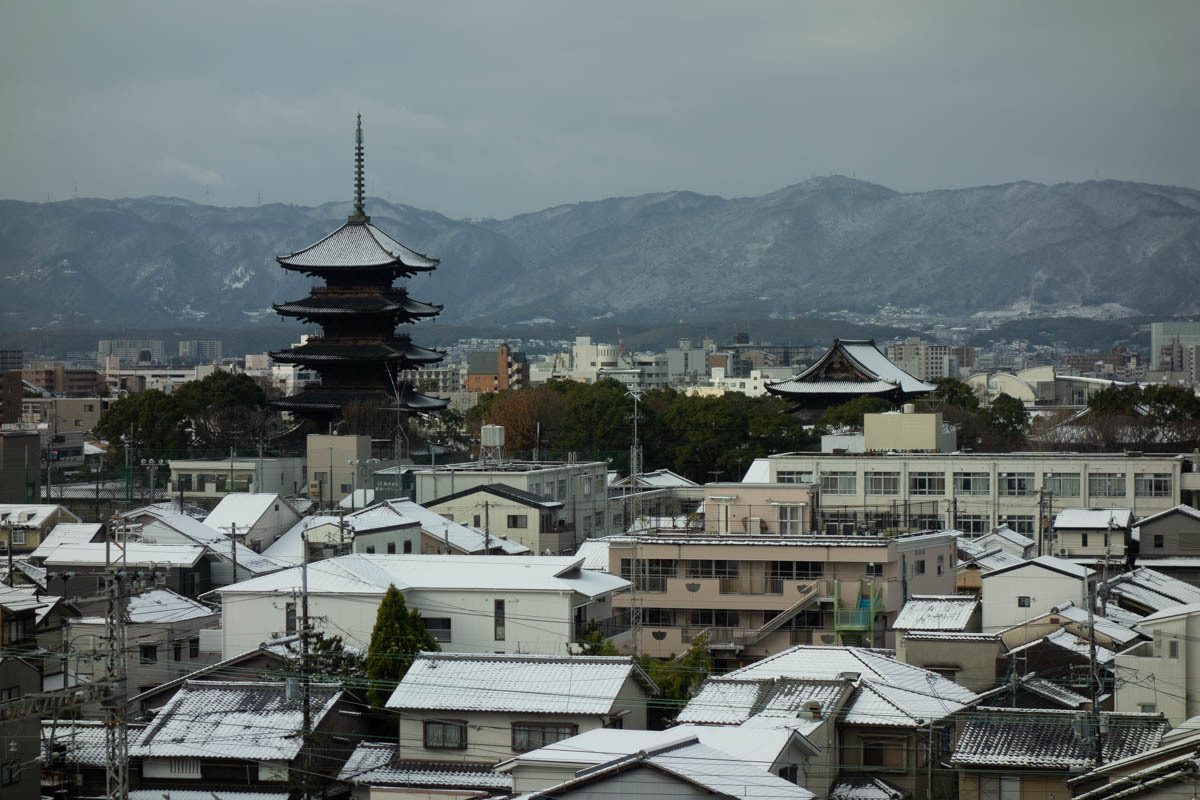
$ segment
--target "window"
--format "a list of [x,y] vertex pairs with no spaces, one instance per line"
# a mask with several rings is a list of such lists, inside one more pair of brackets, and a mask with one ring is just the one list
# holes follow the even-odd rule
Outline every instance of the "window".
[[1080,473],[1049,473],[1044,476],[1043,485],[1044,490],[1055,497],[1078,497],[1080,493]]
[[288,635],[294,635],[297,631],[297,624],[296,603],[287,603],[285,606],[285,633]]
[[1154,473],[1152,474],[1139,474],[1135,476],[1135,496],[1140,497],[1170,497],[1172,489],[1172,477],[1170,473]]
[[987,496],[990,491],[990,475],[984,472],[954,473],[954,493],[959,496]]
[[595,514],[595,529],[598,531],[603,531],[605,522],[605,515],[602,511]]
[[910,520],[910,525],[913,529],[926,531],[935,530],[940,530],[943,526],[943,521],[941,516],[937,514],[914,514]]
[[1179,655],[1179,643],[1177,639],[1173,639],[1168,642],[1168,657],[1171,659],[1178,659]]
[[494,601],[494,641],[505,641],[505,600],[498,599]]
[[778,509],[780,535],[796,535],[804,533],[804,505],[780,505]]
[[177,778],[195,778],[197,779],[201,777],[201,768],[200,759],[196,758],[168,758],[168,770],[170,777]]
[[914,562],[914,574],[918,575],[922,575],[926,573],[926,562],[924,559],[920,559]]
[[371,545],[373,546],[367,546],[364,551],[368,554],[375,554],[375,546]]
[[936,558],[936,574],[940,576],[944,574],[945,566],[945,559],[944,555],[939,554]]
[[674,615],[674,609],[654,608],[645,608],[643,612],[645,625],[672,626],[675,624]]
[[507,516],[507,527],[511,529],[524,529],[528,527],[528,516],[524,514],[512,514]]
[[909,490],[911,495],[945,495],[945,478],[944,473],[936,472],[915,472],[909,474]]
[[777,471],[776,478],[776,482],[783,484],[811,484],[813,481],[811,471],[782,471]]
[[857,490],[856,474],[852,472],[828,472],[821,475],[821,491],[826,494],[835,495],[855,495]]
[[621,563],[621,577],[635,583],[639,591],[656,592],[666,592],[666,579],[675,577],[676,569],[676,561],[666,559],[640,559],[639,564],[639,574],[635,579],[632,568],[632,560],[622,558]]
[[351,484],[342,483],[339,490],[342,494],[351,494]]
[[1000,517],[1000,523],[1006,525],[1015,532],[1025,535],[1032,535],[1036,533],[1035,529],[1036,517],[1033,515],[1008,515]]
[[183,643],[178,641],[173,644],[173,660],[177,663],[183,661]]
[[153,644],[141,645],[139,648],[139,663],[144,665],[157,663],[157,645]]
[[473,517],[473,527],[477,528],[481,528],[481,515],[475,514]]
[[816,561],[774,561],[769,563],[770,577],[788,580],[798,579],[807,580],[821,577],[823,573],[824,562]]
[[16,699],[20,696],[20,686],[11,686],[0,691],[0,701],[4,702]]
[[979,781],[979,800],[1021,800],[1021,777],[997,776],[980,776]]
[[868,563],[866,567],[866,577],[871,578],[882,578],[884,574],[884,564],[880,563]]
[[189,639],[189,657],[194,659],[199,657],[200,653],[200,640],[197,636],[193,638]]
[[567,497],[567,483],[566,479],[560,479],[558,482],[558,499],[562,500]]
[[[413,553],[413,542],[410,540],[404,542],[403,551],[405,553]],[[389,552],[394,552],[394,544],[393,549]]]
[[974,536],[987,533],[989,529],[989,516],[985,514],[958,514],[955,518],[955,525],[956,529],[966,534]]
[[0,786],[7,786],[16,784],[20,781],[21,761],[12,761],[3,764],[0,768]]
[[1148,704],[1144,703],[1139,706],[1141,713],[1146,714],[1152,714],[1157,713],[1156,705],[1152,703]]
[[1164,534],[1153,534],[1153,548],[1164,548]]
[[586,496],[591,495],[592,491],[592,475],[585,475],[581,477],[582,489],[582,493]]
[[424,722],[423,742],[425,749],[462,750],[466,749],[466,722],[456,720],[429,720]]
[[692,609],[690,613],[690,624],[696,626],[731,627],[740,627],[740,611],[727,609]]
[[999,473],[998,478],[998,494],[1002,496],[1031,496],[1035,494],[1033,473]]
[[1095,473],[1088,476],[1088,491],[1090,495],[1101,497],[1124,497],[1126,493],[1125,487],[1126,479],[1124,473]]
[[578,726],[574,724],[512,723],[512,751],[521,752],[538,749],[577,735]]
[[26,545],[26,531],[23,529],[14,529],[10,528],[9,533],[12,545]]
[[1018,607],[1025,608],[1031,608],[1031,596],[1018,596]]
[[452,625],[451,618],[443,618],[421,617],[427,630],[436,641],[441,642],[452,642],[451,635]]
[[866,495],[880,495],[884,496],[899,495],[899,489],[900,477],[898,472],[875,472],[865,474]]
[[795,765],[790,765],[780,768],[778,773],[779,777],[794,784],[798,784],[798,767]]
[[688,560],[686,564],[686,575],[690,578],[725,578],[738,576],[739,562],[730,560]]
[[862,765],[877,767],[904,767],[904,751],[894,743],[885,740],[865,739],[862,742]]

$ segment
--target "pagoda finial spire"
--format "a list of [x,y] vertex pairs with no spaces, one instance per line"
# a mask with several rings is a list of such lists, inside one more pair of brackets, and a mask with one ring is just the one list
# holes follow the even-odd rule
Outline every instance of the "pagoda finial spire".
[[358,114],[355,138],[355,192],[354,213],[347,219],[351,223],[365,224],[371,220],[365,213],[364,204],[364,173],[363,138],[361,122],[361,114]]

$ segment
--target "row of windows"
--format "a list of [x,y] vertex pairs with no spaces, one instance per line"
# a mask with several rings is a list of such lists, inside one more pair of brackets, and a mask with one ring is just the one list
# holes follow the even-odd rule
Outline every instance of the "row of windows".
[[[1014,472],[997,474],[997,495],[1002,496],[1031,496],[1038,493],[1035,473]],[[1125,473],[1092,473],[1087,476],[1088,495],[1099,497],[1125,497],[1127,480]],[[946,496],[946,477],[944,472],[913,472],[908,474],[908,494],[918,496]],[[1172,490],[1172,475],[1168,473],[1142,473],[1135,476],[1134,489],[1136,497],[1170,497]],[[864,475],[865,493],[869,496],[898,496],[902,493],[900,472],[869,472]],[[974,473],[953,473],[953,491],[956,496],[989,496],[991,488],[991,477],[987,472]],[[1080,473],[1050,473],[1043,477],[1042,488],[1056,497],[1080,497],[1081,477]],[[832,495],[853,495],[857,493],[857,473],[849,471],[822,472],[820,480],[821,492]],[[779,483],[800,482],[794,479],[782,480],[783,476],[793,477],[802,473],[778,472]]]
[[[568,723],[534,723],[518,722],[511,725],[511,747],[514,752],[524,752],[538,749],[577,735],[579,726]],[[467,746],[467,722],[463,720],[429,720],[424,722],[423,741],[425,749],[442,750],[465,750]]]

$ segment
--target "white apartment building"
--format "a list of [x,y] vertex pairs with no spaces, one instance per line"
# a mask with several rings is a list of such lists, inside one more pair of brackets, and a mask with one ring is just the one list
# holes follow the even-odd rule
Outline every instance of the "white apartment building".
[[825,532],[843,533],[866,525],[870,530],[897,527],[932,529],[954,528],[970,535],[980,535],[1003,523],[1023,536],[1048,537],[1055,514],[1065,508],[1129,508],[1135,516],[1149,516],[1184,502],[1194,505],[1200,494],[1200,457],[1190,454],[1034,453],[880,453],[854,454],[788,453],[767,458],[770,483],[820,484],[818,527]]
[[1166,609],[1141,619],[1137,625],[1153,638],[1117,654],[1115,659],[1116,683],[1114,710],[1120,712],[1163,713],[1172,726],[1177,726],[1200,713],[1200,604],[1187,604]]
[[604,343],[593,343],[590,336],[578,336],[572,348],[569,371],[569,378],[589,383],[595,382],[600,371],[605,369],[614,370],[621,369],[626,366],[621,360],[618,346]]
[[574,529],[574,542],[576,546],[585,539],[621,532],[622,519],[619,504],[610,504],[607,488],[607,463],[599,461],[571,462],[483,461],[458,463],[414,471],[416,503],[423,504],[476,486],[502,484],[563,504],[562,518]]
[[950,346],[926,343],[917,337],[909,337],[902,343],[890,345],[885,349],[887,358],[910,374],[923,380],[930,381],[946,377],[957,377],[958,364]]

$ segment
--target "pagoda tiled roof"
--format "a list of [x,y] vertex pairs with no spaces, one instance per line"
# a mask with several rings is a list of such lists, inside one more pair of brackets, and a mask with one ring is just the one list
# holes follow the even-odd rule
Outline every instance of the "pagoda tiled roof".
[[441,313],[443,306],[412,300],[403,289],[389,292],[355,295],[314,294],[296,301],[272,305],[280,315],[300,317],[369,314],[402,314],[409,317],[431,317]]
[[277,261],[286,268],[307,271],[377,268],[392,268],[402,273],[434,270],[440,261],[411,250],[385,233],[372,223],[348,222],[313,245],[286,256],[277,257]]
[[[317,388],[273,401],[272,405],[279,410],[315,414],[338,412],[349,400],[392,407],[396,402],[396,396],[385,391],[367,392],[358,391],[354,392],[327,390]],[[425,395],[406,387],[399,392],[400,406],[406,410],[422,412],[439,410],[448,406],[449,400]]]
[[271,359],[283,363],[300,363],[367,362],[380,363],[401,361],[413,364],[436,363],[444,358],[444,352],[413,345],[407,336],[388,341],[363,343],[326,341],[310,341],[296,348],[270,353]]

